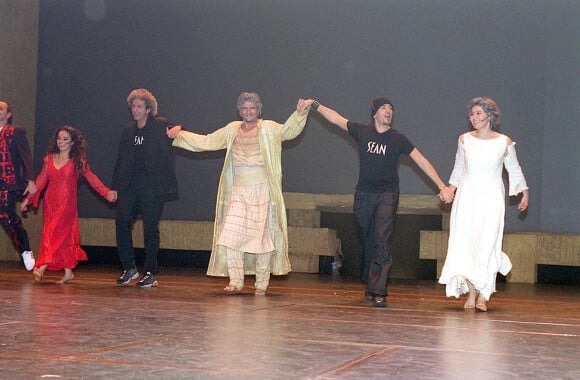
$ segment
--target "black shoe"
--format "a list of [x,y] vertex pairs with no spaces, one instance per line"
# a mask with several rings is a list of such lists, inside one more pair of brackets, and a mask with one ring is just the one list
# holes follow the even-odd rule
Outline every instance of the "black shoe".
[[124,270],[122,274],[117,280],[117,284],[124,285],[129,283],[133,280],[137,279],[139,275],[139,274],[136,268],[133,268],[128,270]]
[[382,296],[376,296],[374,300],[374,302],[373,306],[379,308],[387,308],[386,297]]
[[365,290],[365,299],[368,301],[374,301],[375,297],[374,293],[369,292]]
[[156,279],[155,275],[153,275],[149,272],[146,272],[141,279],[137,282],[136,286],[139,287],[145,288],[146,287],[155,287],[158,285],[158,281]]

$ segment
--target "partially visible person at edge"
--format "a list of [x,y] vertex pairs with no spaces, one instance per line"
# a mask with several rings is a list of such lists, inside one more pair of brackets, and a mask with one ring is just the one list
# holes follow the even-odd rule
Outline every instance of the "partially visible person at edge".
[[37,208],[42,190],[47,187],[43,198],[43,227],[38,258],[33,272],[34,278],[37,282],[41,280],[46,270],[55,271],[64,270],[64,276],[56,283],[63,284],[74,279],[73,269],[77,266],[78,261],[83,261],[87,260],[86,252],[80,247],[80,230],[78,216],[78,182],[81,177],[85,178],[91,187],[110,202],[115,202],[116,194],[104,185],[101,181],[91,170],[87,160],[87,151],[88,145],[84,137],[79,130],[71,126],[63,126],[57,130],[50,143],[47,154],[44,158],[41,172],[36,179],[35,183],[38,190],[35,195],[26,197],[21,205],[21,210],[26,211],[30,202]]
[[255,295],[265,295],[270,281],[270,274],[285,275],[291,271],[288,252],[287,220],[281,180],[282,176],[281,155],[283,141],[294,139],[302,132],[306,122],[310,102],[299,99],[295,111],[283,125],[273,121],[260,119],[262,104],[258,94],[244,92],[238,97],[237,106],[242,121],[234,121],[206,136],[184,131],[168,135],[175,138],[173,146],[196,152],[227,149],[218,189],[213,244],[207,275],[229,277],[229,283],[224,290],[231,293],[243,291],[245,274],[256,274]]
[[124,271],[117,280],[117,284],[128,284],[140,276],[136,264],[134,247],[131,230],[134,220],[140,215],[143,222],[145,252],[144,273],[135,286],[146,288],[157,286],[159,239],[159,222],[165,201],[176,198],[178,193],[175,165],[174,151],[172,147],[172,140],[167,137],[167,130],[173,128],[180,130],[180,126],[170,123],[167,119],[158,117],[158,104],[156,98],[147,89],[135,89],[127,96],[127,103],[133,119],[124,127],[113,176],[112,187],[118,194],[115,217],[118,254]]
[[20,217],[16,213],[16,200],[20,195],[25,181],[26,185],[23,195],[32,195],[36,193],[32,163],[32,158],[29,143],[26,137],[26,130],[22,127],[12,125],[13,115],[11,105],[6,101],[0,99],[0,221],[22,258],[25,268],[29,271],[35,267],[35,258],[30,248],[29,237]]
[[394,109],[392,102],[387,97],[380,97],[372,100],[370,109],[373,123],[369,125],[352,122],[333,110],[315,101],[312,107],[328,121],[345,131],[357,142],[359,158],[359,177],[354,197],[354,213],[356,221],[358,238],[361,246],[360,255],[360,264],[362,280],[366,283],[365,298],[376,307],[386,307],[387,282],[393,259],[392,242],[393,225],[399,199],[399,179],[397,169],[400,154],[408,155],[439,189],[439,197],[446,202],[451,202],[453,197],[451,190],[442,181],[433,166],[409,140],[406,136],[392,128]]
[[500,109],[492,98],[480,97],[471,100],[468,105],[468,117],[472,130],[459,136],[455,164],[449,181],[451,189],[456,192],[450,219],[450,231],[447,257],[438,283],[446,285],[446,296],[459,298],[463,293],[469,293],[464,308],[487,311],[487,302],[496,290],[496,277],[498,272],[506,275],[512,268],[511,262],[502,249],[505,209],[505,191],[502,175],[504,166],[509,176],[509,196],[522,195],[517,209],[521,211],[528,209],[529,193],[525,178],[516,155],[515,144],[509,137],[498,132],[500,124]]

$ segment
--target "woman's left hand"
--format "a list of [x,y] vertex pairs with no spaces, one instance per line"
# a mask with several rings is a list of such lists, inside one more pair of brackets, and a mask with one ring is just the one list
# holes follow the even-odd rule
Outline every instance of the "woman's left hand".
[[522,190],[522,198],[518,206],[519,211],[524,211],[527,209],[529,200],[529,194],[528,190],[524,190],[523,192]]
[[452,203],[454,198],[454,191],[449,187],[444,187],[437,196],[441,199],[440,200],[447,204]]
[[107,202],[108,200],[111,204],[112,203],[117,201],[117,191],[114,190],[110,190],[106,196]]

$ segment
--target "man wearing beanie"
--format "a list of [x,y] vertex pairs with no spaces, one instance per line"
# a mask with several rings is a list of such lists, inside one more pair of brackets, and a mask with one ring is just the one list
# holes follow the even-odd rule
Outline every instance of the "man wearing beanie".
[[361,246],[360,259],[360,267],[363,281],[367,284],[365,296],[368,301],[372,301],[375,307],[386,307],[387,285],[388,276],[392,263],[392,249],[391,238],[393,230],[393,224],[399,200],[399,179],[397,169],[400,154],[408,155],[427,176],[436,184],[440,191],[438,195],[442,200],[448,203],[453,200],[453,192],[447,188],[432,165],[404,135],[391,127],[394,111],[393,103],[386,97],[378,97],[371,102],[371,116],[374,124],[368,125],[353,122],[348,120],[335,111],[311,99],[312,107],[331,123],[346,131],[357,142],[359,155],[359,176],[354,198],[354,213],[356,221],[358,238]]

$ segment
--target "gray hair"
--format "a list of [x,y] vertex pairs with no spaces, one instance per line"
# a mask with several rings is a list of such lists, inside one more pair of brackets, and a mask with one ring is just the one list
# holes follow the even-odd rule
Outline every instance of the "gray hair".
[[496,130],[500,128],[500,122],[501,112],[498,106],[495,101],[490,98],[486,97],[477,97],[472,99],[467,106],[469,113],[474,106],[480,106],[482,109],[488,116],[490,120],[490,125],[491,129]]
[[130,109],[134,100],[137,99],[144,101],[146,109],[150,110],[150,116],[154,117],[158,115],[158,105],[156,99],[151,92],[146,89],[140,88],[142,89],[136,89],[130,92],[127,98],[127,103]]
[[246,92],[242,92],[239,96],[237,100],[237,107],[238,111],[241,111],[242,105],[246,102],[250,102],[255,104],[258,109],[260,114],[261,114],[262,110],[262,104],[259,95],[255,93]]

